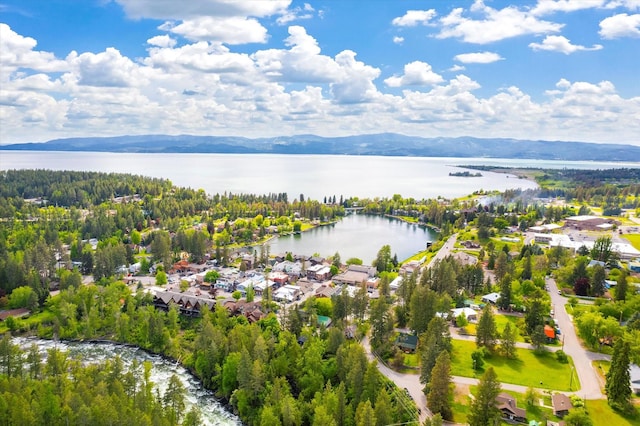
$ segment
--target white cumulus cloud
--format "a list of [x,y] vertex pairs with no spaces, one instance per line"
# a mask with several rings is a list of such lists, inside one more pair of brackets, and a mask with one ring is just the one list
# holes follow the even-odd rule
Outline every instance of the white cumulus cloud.
[[161,35],[150,38],[147,41],[148,44],[160,47],[173,47],[177,44],[176,40],[167,35]]
[[530,11],[520,9],[515,6],[509,6],[499,10],[486,6],[483,2],[478,0],[471,6],[471,12],[475,15],[479,15],[480,20],[465,16],[464,8],[457,8],[453,10],[446,16],[442,17],[439,21],[442,27],[436,37],[441,39],[450,38],[458,38],[466,42],[478,44],[486,44],[527,34],[541,34],[556,33],[560,31],[564,25],[559,23],[541,20]]
[[398,36],[394,36],[393,38],[393,42],[396,44],[402,44],[404,41],[405,40],[404,37]]
[[551,14],[557,12],[572,12],[587,9],[604,7],[608,0],[538,0],[538,2],[532,10],[533,15],[542,15]]
[[433,85],[443,82],[444,80],[441,76],[433,71],[431,65],[427,63],[419,61],[415,61],[404,65],[404,74],[400,76],[393,76],[384,80],[385,84],[390,87],[416,86]]
[[167,22],[159,27],[159,29],[165,30],[182,36],[193,41],[201,40],[210,41],[217,41],[229,44],[264,43],[267,41],[267,30],[256,19],[241,17],[201,17],[194,19],[186,20],[177,25],[173,23]]
[[437,13],[433,8],[428,10],[408,10],[406,14],[401,17],[397,17],[392,20],[392,25],[396,26],[407,27],[411,27],[419,25],[425,25],[429,23],[431,19],[435,17]]
[[625,13],[621,13],[607,18],[600,22],[600,29],[599,34],[605,39],[612,39],[626,37],[640,37],[640,14],[629,15]]
[[473,63],[477,63],[484,64],[491,63],[505,59],[498,54],[493,52],[484,51],[486,52],[476,52],[472,53],[458,54],[453,59],[466,64]]
[[183,20],[206,16],[228,17],[237,16],[246,16],[262,17],[285,13],[292,0],[192,0],[186,1],[164,0],[114,0],[121,5],[129,17],[135,19],[148,18],[174,20]]
[[571,44],[570,40],[563,36],[558,36],[550,35],[545,37],[542,43],[530,43],[529,47],[535,51],[542,50],[546,51],[559,52],[568,55],[577,51],[591,51],[600,50],[604,47],[600,44],[596,44],[591,47],[587,47],[580,45]]

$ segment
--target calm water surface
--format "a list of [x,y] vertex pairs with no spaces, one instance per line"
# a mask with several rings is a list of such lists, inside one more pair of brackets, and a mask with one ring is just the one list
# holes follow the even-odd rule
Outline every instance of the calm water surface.
[[277,254],[291,252],[297,254],[310,255],[317,253],[324,257],[328,257],[338,251],[343,262],[352,257],[356,257],[362,260],[366,264],[371,264],[380,248],[384,245],[390,245],[392,255],[396,254],[401,261],[426,248],[426,242],[436,240],[436,234],[432,229],[381,216],[358,214],[351,214],[335,224],[316,228],[297,235],[284,236],[270,241],[270,254]]
[[[153,177],[170,179],[175,185],[205,190],[209,194],[229,192],[262,194],[287,192],[291,200],[304,194],[306,198],[321,200],[326,196],[390,197],[395,194],[416,198],[457,197],[467,195],[479,189],[492,190],[503,190],[511,188],[535,188],[535,183],[506,175],[484,172],[482,177],[470,178],[448,176],[450,172],[461,171],[454,165],[467,164],[485,164],[512,165],[518,161],[505,160],[405,157],[299,155],[241,154],[148,154],[76,152],[44,152],[0,151],[0,170],[17,169],[85,170],[92,171],[131,173]],[[530,167],[532,162],[527,161],[519,164]]]

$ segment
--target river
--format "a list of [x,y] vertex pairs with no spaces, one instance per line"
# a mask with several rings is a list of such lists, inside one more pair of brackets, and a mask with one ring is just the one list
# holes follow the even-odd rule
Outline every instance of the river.
[[47,349],[55,347],[68,352],[70,356],[80,358],[86,363],[98,363],[118,355],[122,358],[125,365],[130,365],[135,358],[141,363],[149,360],[153,366],[151,373],[151,380],[163,395],[170,378],[173,374],[178,376],[184,385],[186,390],[185,404],[187,413],[195,404],[201,412],[203,425],[213,426],[242,425],[241,420],[227,411],[215,398],[213,392],[204,388],[199,380],[183,367],[160,356],[148,353],[138,348],[110,343],[97,343],[57,341],[29,338],[15,337],[12,342],[26,349],[34,343],[38,346],[44,358],[46,359]]
[[312,229],[299,234],[283,236],[269,242],[270,254],[279,254],[289,252],[296,254],[309,255],[316,253],[324,257],[330,256],[338,251],[343,262],[350,258],[355,257],[361,259],[366,264],[370,264],[376,257],[378,250],[384,245],[390,245],[392,255],[397,254],[398,260],[402,261],[426,248],[426,242],[436,240],[437,236],[436,232],[427,227],[411,224],[395,219],[376,215],[350,214],[337,223]]

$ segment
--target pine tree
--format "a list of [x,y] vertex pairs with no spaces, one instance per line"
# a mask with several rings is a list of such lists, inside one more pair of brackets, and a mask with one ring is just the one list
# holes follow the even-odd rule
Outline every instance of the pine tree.
[[629,366],[630,364],[630,344],[619,337],[614,346],[614,350],[611,361],[611,365],[606,377],[606,383],[605,388],[609,405],[615,408],[622,409],[629,407],[631,395]]
[[491,306],[488,303],[483,310],[482,314],[479,320],[476,332],[476,343],[478,347],[484,346],[493,351],[495,347],[497,339],[497,329]]
[[451,391],[450,360],[449,351],[443,350],[438,357],[431,373],[431,379],[428,385],[427,405],[433,413],[440,413],[445,420],[452,420],[451,400],[452,398]]
[[489,367],[480,379],[476,396],[471,406],[468,421],[471,426],[480,426],[493,425],[500,417],[501,413],[496,406],[496,397],[499,395],[501,388],[496,374],[492,367]]
[[603,295],[605,291],[604,283],[606,278],[606,273],[604,268],[599,265],[595,265],[592,270],[590,294],[597,297]]
[[628,288],[628,284],[626,271],[622,270],[617,280],[617,283],[615,291],[615,301],[626,301],[626,295]]
[[517,358],[517,354],[515,342],[516,342],[516,329],[512,328],[510,323],[507,323],[503,331],[501,341],[501,349],[504,355],[508,358],[512,359]]
[[421,371],[420,382],[426,384],[430,382],[432,370],[440,353],[444,350],[451,352],[452,348],[451,339],[448,329],[448,326],[444,319],[436,317],[430,321],[426,331],[420,336],[421,360]]
[[500,293],[500,297],[497,302],[500,309],[504,310],[508,310],[511,303],[512,295],[512,286],[511,281],[512,279],[510,274],[507,274],[501,281],[500,286],[501,288]]

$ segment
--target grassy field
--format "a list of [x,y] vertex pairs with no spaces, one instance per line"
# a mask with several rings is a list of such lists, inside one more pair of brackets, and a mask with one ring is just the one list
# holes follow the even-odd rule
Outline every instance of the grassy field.
[[640,234],[624,234],[623,237],[628,240],[631,245],[635,248],[639,250],[640,250]]
[[640,425],[640,415],[638,414],[634,417],[626,417],[615,411],[609,406],[606,399],[600,400],[587,400],[586,405],[587,411],[594,425],[623,426]]
[[[504,315],[494,315],[498,332],[498,333],[502,334],[505,327],[507,323],[511,323],[512,330],[515,329],[517,334],[516,341],[519,342],[524,342],[524,338],[520,333],[521,328],[518,325],[518,321],[520,318],[514,316]],[[466,325],[465,329],[468,335],[476,335],[477,324],[469,323],[471,324]]]
[[[545,353],[537,356],[533,351],[517,348],[518,359],[509,359],[496,355],[485,358],[484,368],[493,367],[501,382],[563,391],[567,391],[579,389],[578,380],[575,373],[572,381],[570,364],[562,364],[557,361],[553,353]],[[483,373],[474,374],[471,358],[471,354],[476,348],[475,343],[461,340],[453,340],[452,375],[468,377],[478,377]]]

